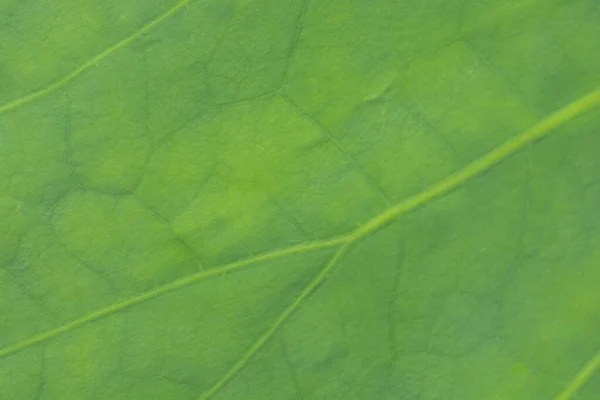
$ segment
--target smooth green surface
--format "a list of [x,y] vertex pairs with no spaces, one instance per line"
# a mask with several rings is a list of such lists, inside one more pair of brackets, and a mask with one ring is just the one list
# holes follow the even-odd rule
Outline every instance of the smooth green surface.
[[0,399],[33,400],[167,399],[180,400],[286,399],[417,400],[594,400],[600,398],[600,41],[600,4],[595,0],[439,1],[396,1],[192,0],[176,2],[0,0]]

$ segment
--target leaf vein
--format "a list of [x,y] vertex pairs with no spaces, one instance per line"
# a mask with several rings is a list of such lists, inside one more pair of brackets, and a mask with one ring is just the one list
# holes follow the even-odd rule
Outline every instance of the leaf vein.
[[[600,88],[587,94],[550,115],[526,131],[492,150],[430,188],[403,201],[381,213],[349,233],[320,241],[304,243],[273,251],[230,263],[214,269],[193,274],[96,311],[58,327],[0,349],[0,359],[28,348],[128,308],[206,279],[233,272],[260,262],[272,260],[295,254],[299,254],[340,246],[331,260],[305,288],[295,302],[283,311],[270,329],[264,333],[236,364],[224,376],[213,388],[219,389],[237,373],[300,305],[314,289],[321,285],[352,243],[363,239],[384,227],[403,214],[410,212],[458,188],[468,181],[478,176],[529,145],[542,139],[556,128],[592,109],[600,105]],[[593,359],[592,370],[598,369],[599,360]],[[216,392],[211,389],[201,399],[206,399]]]
[[94,56],[61,78],[38,90],[0,106],[0,115],[20,107],[37,100],[57,90],[70,82],[105,59],[124,48],[145,34],[151,31],[167,19],[180,11],[193,0],[183,0],[153,20],[147,23],[134,33]]
[[288,255],[305,253],[337,246],[347,241],[347,235],[316,242],[304,243],[294,246],[277,250],[234,262],[209,270],[204,270],[156,288],[125,300],[95,311],[56,328],[42,333],[0,349],[0,359],[46,341],[62,334],[79,328],[87,324],[109,316],[123,310],[184,287],[187,287],[202,280],[220,276],[258,263],[283,257]]
[[594,373],[600,369],[600,350],[591,360],[584,365],[581,369],[573,378],[569,384],[556,398],[556,400],[569,400],[587,383]]
[[340,246],[328,263],[323,267],[319,273],[302,291],[294,301],[281,313],[272,326],[267,329],[234,364],[212,387],[201,395],[198,400],[206,400],[210,398],[220,390],[236,376],[262,347],[273,337],[276,332],[289,318],[313,292],[317,290],[320,285],[325,282],[328,276],[339,263],[350,247],[351,241],[347,241],[341,246]]
[[[347,252],[351,244],[363,239],[383,227],[403,214],[410,212],[462,186],[465,182],[474,178],[521,150],[529,144],[545,137],[555,128],[563,124],[600,104],[600,90],[596,90],[557,111],[520,135],[511,139],[469,164],[459,171],[443,180],[428,190],[409,198],[369,221],[361,227],[343,237],[345,241],[336,252],[330,261],[306,287],[292,304],[283,310],[273,325],[258,338],[242,356],[223,376],[220,380],[200,396],[198,400],[207,400],[219,391],[240,372],[256,353],[272,338],[275,333],[299,307],[310,294],[323,284],[341,259]],[[557,400],[568,400],[571,394],[581,387],[600,366],[600,352],[596,357],[590,361],[574,379],[572,383]]]

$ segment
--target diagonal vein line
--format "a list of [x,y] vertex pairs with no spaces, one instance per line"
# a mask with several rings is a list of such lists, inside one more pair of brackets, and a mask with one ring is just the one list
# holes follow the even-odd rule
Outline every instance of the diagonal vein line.
[[217,277],[258,263],[283,257],[294,254],[306,253],[336,246],[347,241],[347,236],[343,236],[317,242],[306,243],[266,253],[209,270],[205,270],[172,282],[123,301],[98,310],[56,328],[0,349],[0,359],[23,350],[32,346],[46,341],[66,332],[71,331],[87,324],[101,319],[133,306],[161,296],[165,294],[209,278]]
[[582,368],[572,380],[568,386],[556,397],[556,400],[570,400],[590,379],[600,368],[600,350],[589,362],[585,364]]
[[441,196],[445,195],[461,186],[466,182],[480,175],[532,143],[544,138],[556,128],[592,109],[600,105],[600,88],[584,96],[572,103],[553,113],[520,135],[513,138],[472,162],[427,190],[409,198],[401,202],[367,222],[357,229],[351,234],[359,238],[368,235],[381,228],[401,215],[414,210]]
[[315,126],[322,134],[349,162],[352,167],[365,181],[373,190],[376,193],[381,197],[387,207],[393,204],[392,202],[386,194],[381,188],[363,168],[352,153],[348,151],[346,147],[333,135],[329,131],[323,124],[303,110],[302,108],[286,95],[284,95],[284,100],[294,108],[299,115],[311,124]]
[[326,280],[328,276],[339,263],[348,250],[352,241],[348,241],[341,245],[330,260],[314,279],[305,287],[297,298],[287,307],[283,311],[276,320],[250,347],[227,372],[221,379],[208,390],[201,395],[198,400],[206,400],[210,398],[231,381],[247,364],[266,343],[273,337],[276,332],[312,293]]
[[[437,198],[454,190],[469,180],[488,170],[500,162],[521,150],[527,145],[545,137],[554,129],[591,109],[600,105],[600,89],[588,94],[552,114],[520,135],[493,150],[426,191],[409,198],[368,221],[360,227],[344,235],[320,241],[305,243],[277,250],[231,263],[214,269],[197,273],[96,311],[52,330],[47,331],[0,349],[0,359],[56,337],[63,333],[74,330],[84,325],[106,317],[122,310],[209,278],[236,271],[260,262],[281,258],[289,255],[309,252],[332,247],[341,246],[336,253],[341,258],[346,248],[352,243],[362,239],[380,229],[403,214],[410,212]],[[333,267],[330,262],[302,293],[309,293],[314,282],[315,288],[326,279],[326,275]],[[269,334],[249,356],[248,361],[272,335]],[[287,308],[280,316],[277,321],[281,320],[281,325],[287,318]],[[210,396],[201,398],[206,399],[216,392],[209,389]],[[290,316],[296,308],[294,308],[289,312]],[[235,363],[230,372],[237,367]],[[303,300],[302,295],[297,299]],[[219,384],[219,388],[225,384]],[[238,372],[234,371],[232,376]]]
[[[596,90],[559,110],[513,139],[506,142],[442,181],[427,191],[409,198],[369,221],[362,226],[346,235],[346,239],[331,259],[314,279],[305,288],[293,303],[283,310],[273,325],[256,340],[237,362],[233,364],[220,380],[200,396],[198,400],[208,400],[230,382],[249,362],[298,308],[305,299],[326,281],[333,269],[346,253],[350,245],[362,239],[383,227],[401,215],[409,212],[459,187],[467,181],[478,176],[525,147],[527,145],[548,135],[552,130],[600,104],[600,90]],[[569,400],[569,395],[583,385],[596,369],[600,368],[600,353],[578,375],[566,391],[568,397],[560,397],[556,400]]]
[[129,45],[140,37],[154,29],[164,21],[177,13],[193,0],[183,0],[147,24],[131,35],[103,51],[85,62],[80,66],[56,81],[39,90],[9,102],[0,107],[0,115],[39,99],[55,91],[68,83],[86,71],[97,65],[101,61]]

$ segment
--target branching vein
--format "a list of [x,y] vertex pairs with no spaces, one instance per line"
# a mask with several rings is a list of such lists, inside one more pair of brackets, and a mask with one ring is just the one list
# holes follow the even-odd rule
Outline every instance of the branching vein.
[[[207,400],[221,389],[242,370],[259,350],[272,338],[275,333],[314,291],[324,282],[346,253],[351,245],[377,231],[402,215],[412,211],[458,188],[468,181],[480,175],[532,143],[544,138],[558,127],[594,108],[600,106],[600,90],[595,90],[552,114],[518,136],[509,140],[423,192],[409,198],[390,208],[347,234],[320,241],[305,243],[252,257],[188,276],[126,300],[88,314],[64,325],[1,349],[0,358],[16,353],[92,322],[103,318],[122,310],[209,278],[236,271],[261,262],[273,260],[291,255],[338,247],[334,255],[313,280],[305,287],[292,304],[285,308],[275,321],[250,347],[217,383],[203,394],[198,400]],[[587,381],[600,366],[600,354],[587,364],[557,400],[566,400]],[[168,13],[146,26],[146,31],[177,11],[188,2],[184,1]],[[121,42],[121,47],[128,43]],[[129,40],[134,40],[133,35]]]

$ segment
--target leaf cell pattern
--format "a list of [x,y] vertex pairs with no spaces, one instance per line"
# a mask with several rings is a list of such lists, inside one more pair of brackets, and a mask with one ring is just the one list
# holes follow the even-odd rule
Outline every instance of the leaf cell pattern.
[[182,1],[162,4],[89,0],[55,8],[42,1],[0,1],[0,160],[0,288],[0,397],[19,399],[240,399],[396,399],[547,399],[594,398],[599,389],[600,255],[595,244],[600,234],[597,138],[600,70],[600,7],[592,0],[495,2],[489,1],[281,1]]

